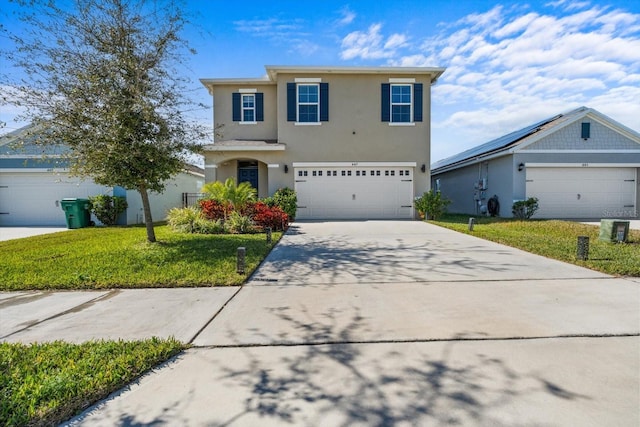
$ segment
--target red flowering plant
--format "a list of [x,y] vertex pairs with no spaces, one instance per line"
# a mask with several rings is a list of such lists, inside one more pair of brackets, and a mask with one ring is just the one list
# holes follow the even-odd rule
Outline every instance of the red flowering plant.
[[248,205],[243,213],[243,214],[251,217],[256,225],[263,228],[269,227],[275,231],[283,231],[288,227],[289,219],[288,215],[280,208],[276,206],[270,207],[263,202],[259,201]]
[[206,218],[210,220],[224,220],[228,217],[232,210],[232,207],[230,203],[223,203],[210,199],[204,199],[199,201],[201,211]]

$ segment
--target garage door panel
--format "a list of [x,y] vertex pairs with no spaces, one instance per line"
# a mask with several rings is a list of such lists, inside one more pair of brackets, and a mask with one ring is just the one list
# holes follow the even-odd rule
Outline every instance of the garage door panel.
[[636,199],[635,189],[636,185],[636,173],[634,168],[612,168],[546,167],[528,167],[527,172],[526,197],[538,197],[540,209],[534,217],[541,218],[595,218],[616,216],[621,217],[634,215]]
[[382,167],[352,167],[318,168],[308,167],[295,169],[298,206],[297,219],[372,219],[411,218],[413,214],[412,200],[413,196],[413,168]]
[[111,188],[98,185],[89,180],[85,181],[78,178],[71,177],[67,174],[35,173],[0,173],[0,226],[31,226],[35,225],[48,226],[66,226],[65,216],[60,206],[60,200],[64,198],[86,198],[93,195],[109,193]]

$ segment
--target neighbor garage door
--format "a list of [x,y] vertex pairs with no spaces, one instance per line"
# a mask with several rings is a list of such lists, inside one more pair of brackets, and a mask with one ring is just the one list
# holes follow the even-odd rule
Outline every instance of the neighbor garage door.
[[110,188],[97,185],[91,181],[83,181],[78,178],[72,178],[63,173],[57,174],[47,172],[37,173],[5,172],[0,174],[0,226],[66,226],[65,215],[60,206],[60,200],[64,198],[85,198],[92,195],[101,194],[110,194]]
[[294,168],[295,184],[298,200],[297,219],[406,219],[413,218],[413,182],[414,166],[383,165],[351,166],[310,166]]
[[636,198],[636,168],[596,167],[531,167],[527,165],[526,173],[527,178],[526,189],[527,197],[537,197],[539,201],[539,210],[535,218],[583,218],[626,217],[634,215]]

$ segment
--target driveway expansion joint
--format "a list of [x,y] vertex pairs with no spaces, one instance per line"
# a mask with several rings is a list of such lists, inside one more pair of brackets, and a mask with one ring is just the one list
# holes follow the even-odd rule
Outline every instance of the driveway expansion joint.
[[192,344],[193,342],[211,323],[224,309],[240,292],[244,286],[239,286],[235,293],[222,305],[204,325],[196,331],[196,333],[192,336],[190,340],[187,341],[187,344]]
[[378,340],[332,340],[308,342],[281,342],[262,344],[258,343],[248,344],[208,345],[194,345],[190,348],[203,349],[231,349],[254,348],[301,347],[312,346],[335,345],[383,344],[406,343],[426,343],[449,342],[494,342],[517,341],[528,341],[558,339],[571,339],[588,338],[599,339],[640,337],[640,332],[634,332],[630,333],[608,334],[566,334],[545,336],[517,337],[491,337],[487,338],[477,337],[440,338],[426,339],[400,339]]
[[[97,302],[111,298],[122,291],[118,289],[113,289],[109,290],[101,290],[98,296],[68,309],[43,319],[35,321],[22,328],[4,336],[0,336],[0,340],[6,339],[12,336],[23,332],[35,326],[37,326],[54,319],[62,317],[68,314],[77,312],[91,306]],[[44,293],[50,293],[49,291]]]

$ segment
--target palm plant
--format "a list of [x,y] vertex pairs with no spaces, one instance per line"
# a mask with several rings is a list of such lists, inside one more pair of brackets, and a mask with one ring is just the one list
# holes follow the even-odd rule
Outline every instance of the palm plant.
[[[247,182],[242,182],[238,186],[233,178],[228,178],[224,183],[217,181],[205,184],[202,188],[202,192],[205,193],[205,197],[212,199],[220,203],[226,204],[226,203],[230,204],[234,211],[241,211],[249,202],[254,201],[257,197],[257,191]],[[228,215],[225,212],[225,219]]]

